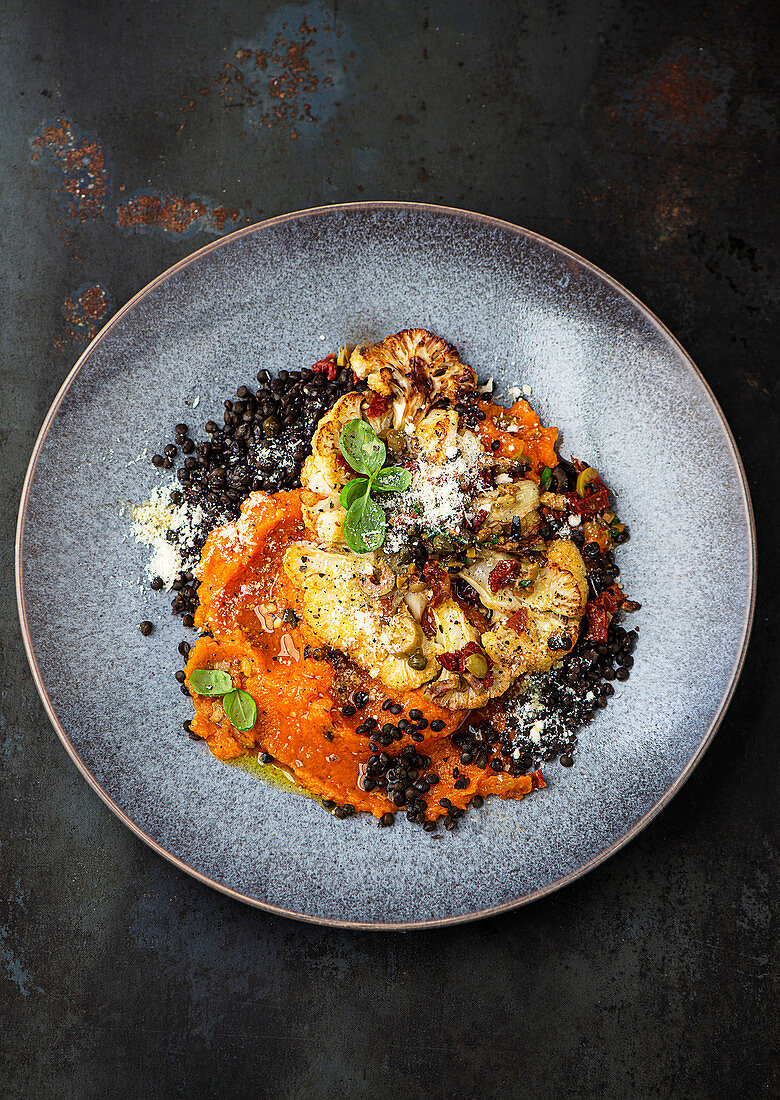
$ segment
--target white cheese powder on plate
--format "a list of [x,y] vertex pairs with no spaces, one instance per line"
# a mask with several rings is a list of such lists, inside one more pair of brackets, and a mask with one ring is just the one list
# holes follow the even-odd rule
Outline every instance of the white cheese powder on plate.
[[[131,531],[136,540],[151,547],[151,554],[144,570],[150,580],[160,576],[166,589],[170,589],[174,581],[183,568],[183,558],[194,548],[198,532],[206,519],[202,507],[185,504],[176,507],[170,503],[170,494],[176,488],[175,484],[155,486],[148,501],[131,507]],[[169,541],[168,532],[173,532],[175,542]]]

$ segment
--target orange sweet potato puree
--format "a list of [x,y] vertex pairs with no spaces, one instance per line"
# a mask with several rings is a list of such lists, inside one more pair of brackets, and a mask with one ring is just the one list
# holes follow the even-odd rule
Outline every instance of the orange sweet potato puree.
[[[493,453],[500,458],[521,460],[522,457],[531,464],[527,476],[538,483],[540,470],[546,466],[553,468],[559,463],[555,445],[558,434],[557,428],[544,426],[539,417],[525,400],[519,399],[508,409],[492,402],[482,401],[479,406],[486,414],[485,419],[478,422],[477,431],[484,445],[489,449],[492,442],[497,439],[501,445]],[[519,429],[512,433],[501,425],[510,425]]]
[[[396,724],[416,707],[430,723],[438,718],[446,723],[442,731],[424,730],[424,741],[415,743],[407,734],[387,750],[394,757],[407,743],[432,760],[421,774],[436,774],[441,781],[425,796],[427,818],[434,819],[447,812],[438,804],[442,798],[463,809],[476,794],[518,799],[543,783],[539,774],[517,776],[460,765],[459,753],[449,738],[469,712],[442,709],[418,691],[394,694],[344,658],[336,669],[330,661],[305,656],[321,644],[300,618],[297,625],[279,624],[283,611],[298,608],[298,595],[281,570],[282,555],[291,542],[307,537],[301,521],[301,490],[273,494],[255,492],[243,503],[240,521],[212,531],[204,547],[199,571],[201,579],[196,627],[210,633],[200,637],[190,652],[186,666],[187,684],[194,669],[222,669],[232,675],[234,685],[250,693],[258,706],[255,726],[243,734],[232,726],[222,711],[220,699],[192,694],[196,714],[191,726],[219,759],[231,759],[248,752],[267,752],[295,778],[299,785],[319,797],[379,816],[399,810],[381,790],[363,791],[359,783],[372,752],[369,737],[356,734],[356,727],[372,716],[380,727],[389,720]],[[367,693],[369,702],[353,716],[346,717],[340,712],[357,690]],[[380,708],[388,697],[403,706],[405,712],[394,717]],[[455,789],[453,767],[468,779],[468,788]]]

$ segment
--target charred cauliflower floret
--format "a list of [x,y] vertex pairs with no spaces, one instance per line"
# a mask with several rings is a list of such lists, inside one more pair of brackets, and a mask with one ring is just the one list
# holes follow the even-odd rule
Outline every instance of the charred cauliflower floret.
[[[524,607],[528,582],[525,575],[530,578],[532,571],[532,563],[517,562],[514,558],[497,553],[483,555],[459,575],[473,587],[485,608],[507,615]],[[513,573],[507,572],[507,582],[503,587],[495,588],[491,585],[491,575],[504,564],[512,567]],[[522,585],[516,582],[520,580],[524,581]]]
[[546,563],[525,601],[529,608],[540,611],[546,611],[568,618],[580,618],[584,612],[588,594],[587,576],[584,563],[578,549],[572,541],[558,540],[549,545]]
[[442,465],[458,451],[458,414],[452,409],[438,409],[430,412],[418,424],[413,437],[417,450],[427,461]]
[[342,456],[339,444],[341,433],[345,426],[354,419],[365,419],[378,434],[389,426],[391,417],[389,411],[375,415],[367,411],[371,403],[364,394],[351,392],[341,397],[321,419],[312,439],[312,452],[303,464],[301,475],[301,483],[304,488],[324,496],[331,495],[355,476]]
[[302,510],[304,523],[311,536],[317,540],[322,546],[346,549],[347,545],[344,535],[344,521],[346,513],[340,503],[340,493],[334,493],[325,497],[317,497],[310,503],[302,500]]
[[[503,694],[510,685],[511,678],[507,670],[502,667],[494,668],[492,675],[479,677],[470,672],[466,664],[463,670],[452,671],[442,666],[441,675],[426,688],[426,693],[442,705],[452,709],[473,709],[485,705],[490,699]],[[480,652],[483,648],[479,632],[467,618],[462,608],[454,600],[445,600],[431,612],[436,625],[436,634],[433,640],[440,654],[447,653],[452,654],[465,650],[470,644],[478,650],[473,655],[485,662]],[[487,663],[483,668],[487,675]]]
[[524,538],[531,534],[538,524],[539,493],[535,483],[525,478],[516,482],[503,484],[475,499],[473,507],[475,512],[486,511],[489,522],[506,524],[511,522],[517,517],[520,523],[520,536]]
[[349,365],[358,377],[367,381],[371,390],[392,399],[393,425],[396,429],[409,422],[416,423],[429,407],[442,397],[455,402],[463,393],[475,390],[477,383],[476,376],[472,368],[462,363],[456,350],[452,345],[423,329],[410,329],[387,337],[378,344],[357,346],[351,355]]
[[440,705],[454,710],[467,709],[474,709],[484,706],[492,699],[503,695],[511,685],[512,677],[505,668],[494,665],[491,682],[481,681],[474,677],[468,678],[463,675],[443,670],[440,677],[425,687],[425,692]]
[[[344,653],[379,679],[388,689],[411,690],[420,687],[437,673],[440,665],[435,661],[431,644],[424,638],[420,627],[402,601],[390,611],[375,596],[367,594],[373,580],[373,564],[350,552],[340,553],[325,551],[313,545],[298,543],[288,548],[283,559],[283,569],[299,594],[299,608],[309,626],[325,644]],[[427,660],[424,669],[414,670],[406,659],[408,655],[420,649]]]

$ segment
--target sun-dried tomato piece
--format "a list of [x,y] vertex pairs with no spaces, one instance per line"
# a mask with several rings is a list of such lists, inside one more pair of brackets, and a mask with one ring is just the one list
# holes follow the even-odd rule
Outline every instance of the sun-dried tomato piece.
[[431,588],[433,593],[431,602],[433,607],[437,607],[451,596],[451,583],[448,571],[433,561],[427,561],[423,568],[423,576]]
[[585,610],[588,625],[583,638],[599,643],[607,642],[609,625],[614,615],[626,602],[626,595],[618,585],[612,585],[603,592],[595,599],[588,601]]
[[[609,505],[609,489],[598,475],[587,485],[584,497],[580,497],[576,492],[567,494],[570,505],[571,511],[580,515],[594,515],[606,509]],[[575,467],[579,465],[586,469],[586,465],[582,463],[575,463]]]
[[451,578],[452,598],[459,606],[470,623],[482,634],[489,629],[490,623],[476,591],[467,581],[460,577]]
[[329,353],[326,357],[312,365],[310,369],[315,373],[326,373],[329,381],[335,381],[338,371],[335,353]]
[[378,419],[382,417],[387,410],[389,403],[389,399],[379,394],[373,393],[366,411],[366,417]]
[[527,629],[529,617],[528,609],[525,607],[514,613],[507,619],[506,626],[510,629],[518,633],[522,633]]
[[491,592],[494,594],[506,587],[513,579],[519,575],[522,570],[521,564],[517,561],[513,559],[509,559],[500,561],[491,571],[488,577],[488,582]]

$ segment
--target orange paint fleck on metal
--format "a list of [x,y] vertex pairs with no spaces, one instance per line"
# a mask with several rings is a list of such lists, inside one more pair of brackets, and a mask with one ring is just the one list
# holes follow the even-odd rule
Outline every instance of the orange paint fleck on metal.
[[103,149],[97,141],[83,137],[72,123],[58,118],[55,123],[47,126],[32,141],[32,160],[36,164],[44,154],[49,157],[60,177],[60,184],[56,190],[66,203],[69,215],[75,220],[82,223],[103,216],[107,192],[108,173]]
[[168,195],[163,198],[153,194],[140,194],[118,206],[116,218],[119,228],[151,227],[159,229],[166,233],[181,234],[197,223],[203,228],[218,232],[224,232],[227,222],[238,222],[239,210],[220,205],[212,208],[196,200],[188,200],[179,196]]
[[108,312],[108,302],[105,290],[98,284],[83,286],[63,303],[62,309],[65,325],[59,337],[54,340],[55,347],[62,349],[75,346],[85,346],[96,334]]

